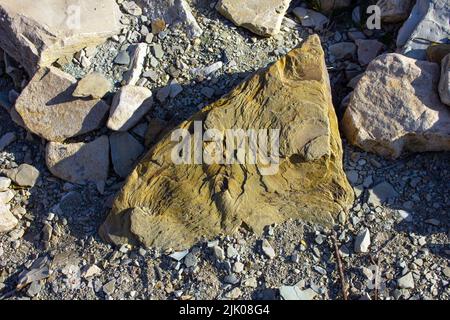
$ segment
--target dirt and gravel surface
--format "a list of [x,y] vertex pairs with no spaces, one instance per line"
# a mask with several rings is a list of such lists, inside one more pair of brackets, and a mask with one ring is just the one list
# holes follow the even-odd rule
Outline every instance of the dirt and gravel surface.
[[[341,214],[334,239],[330,228],[293,221],[269,227],[260,238],[242,229],[233,237],[204,240],[185,252],[163,252],[153,249],[122,247],[115,248],[99,239],[97,231],[107,214],[115,194],[124,182],[112,172],[104,188],[94,185],[73,185],[52,177],[45,165],[45,142],[14,123],[6,112],[0,111],[0,137],[13,132],[16,138],[0,152],[0,170],[15,168],[25,163],[31,164],[39,170],[40,178],[32,188],[12,187],[14,197],[11,202],[11,211],[20,221],[19,226],[9,233],[0,235],[0,299],[280,299],[280,293],[288,292],[290,287],[296,285],[305,299],[341,299],[342,295],[335,245],[339,248],[350,299],[449,299],[450,211],[449,185],[450,177],[450,153],[430,153],[405,156],[393,162],[361,151],[345,143],[345,169],[358,197],[347,216]],[[188,40],[178,29],[170,30],[152,42],[162,47],[165,57],[147,69],[149,77],[146,84],[155,94],[175,77],[182,90],[175,98],[162,101],[158,100],[150,116],[178,122],[227,92],[252,72],[268,64],[299,44],[312,30],[300,27],[292,16],[283,23],[282,32],[273,38],[259,38],[225,20],[204,0],[192,7],[204,34],[197,40]],[[101,70],[119,86],[124,69],[113,62],[118,53],[127,48],[127,42],[114,39],[100,47],[87,70],[76,63],[65,64],[62,69],[80,78],[90,70]],[[364,70],[355,60],[336,61],[331,56],[328,62],[337,112],[341,114],[340,102],[351,89],[346,86],[351,77]],[[346,39],[351,22],[344,11],[321,35],[325,47]],[[207,67],[221,61],[223,67],[205,77],[192,74],[191,69]],[[369,36],[385,41],[387,52],[392,45],[394,29]],[[124,35],[142,37],[142,21],[131,22]],[[13,88],[12,80],[1,70],[1,92]]]

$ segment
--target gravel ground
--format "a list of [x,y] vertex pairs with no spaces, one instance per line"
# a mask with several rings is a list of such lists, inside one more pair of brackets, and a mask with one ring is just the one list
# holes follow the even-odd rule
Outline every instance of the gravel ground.
[[[51,176],[45,165],[44,152],[45,142],[16,125],[2,109],[0,115],[0,137],[12,131],[17,138],[0,153],[0,169],[14,168],[24,163],[33,164],[42,175],[35,187],[16,189],[11,205],[12,211],[20,220],[19,226],[7,234],[0,234],[0,299],[279,299],[281,294],[296,284],[308,299],[341,299],[342,293],[335,253],[335,243],[339,248],[350,299],[450,299],[448,258],[450,254],[449,240],[450,230],[449,209],[450,153],[431,153],[406,156],[396,161],[389,161],[353,148],[345,143],[345,169],[358,197],[347,218],[341,214],[339,225],[334,228],[337,238],[334,242],[331,229],[296,221],[268,227],[264,235],[259,237],[242,230],[233,237],[223,237],[201,242],[184,252],[162,252],[152,249],[122,247],[113,248],[98,237],[97,230],[105,217],[113,198],[123,181],[112,172],[103,190],[94,185],[79,186],[63,182]],[[199,1],[194,12],[204,32],[199,41],[188,40],[177,28],[156,41],[163,47],[164,57],[156,67],[148,68],[157,74],[155,81],[149,79],[146,84],[155,94],[174,77],[182,87],[182,92],[173,99],[157,103],[149,116],[178,122],[227,92],[252,72],[266,65],[300,43],[311,31],[286,20],[279,36],[267,39],[258,38],[243,29],[237,28],[220,16],[204,1]],[[119,52],[127,47],[112,39],[98,49],[90,68],[82,68],[76,63],[63,64],[63,69],[79,78],[92,69],[104,71],[119,86],[124,70],[112,62]],[[336,107],[351,89],[346,86],[347,82],[364,69],[353,61],[334,62],[329,57],[328,62]],[[321,34],[325,47],[342,40],[349,26],[344,12],[330,28]],[[226,66],[205,78],[190,74],[192,68],[210,66],[220,60]],[[389,51],[392,28],[388,31],[372,37],[385,40]],[[3,75],[0,84],[2,90],[11,88],[13,82]],[[205,97],[205,88],[213,89],[214,94]],[[379,275],[378,285],[374,286],[374,273]],[[130,23],[137,31],[142,25]],[[91,134],[78,140],[93,139]],[[385,199],[380,205],[376,195]],[[46,281],[31,281],[40,277]]]

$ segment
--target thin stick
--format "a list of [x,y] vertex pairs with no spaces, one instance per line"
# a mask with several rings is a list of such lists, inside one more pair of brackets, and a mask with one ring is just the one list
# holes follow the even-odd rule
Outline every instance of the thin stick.
[[347,286],[345,280],[344,270],[338,245],[336,232],[333,229],[332,233],[332,237],[334,245],[336,259],[338,268],[339,274],[342,290],[343,300],[348,300],[347,290]]

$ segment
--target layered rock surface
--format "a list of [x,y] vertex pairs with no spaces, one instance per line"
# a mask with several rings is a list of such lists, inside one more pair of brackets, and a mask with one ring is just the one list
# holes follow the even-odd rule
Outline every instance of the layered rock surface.
[[[0,46],[23,66],[31,76],[41,67],[47,67],[59,58],[69,56],[86,47],[95,46],[103,42],[109,37],[120,32],[120,10],[115,0],[42,0],[38,1],[28,0],[13,1],[9,0],[0,0]],[[100,19],[98,17],[108,17]]]
[[[267,176],[263,174],[267,166],[260,161],[253,165],[249,161],[231,164],[175,164],[172,160],[173,152],[177,150],[178,141],[172,141],[172,135],[168,134],[148,152],[128,178],[125,185],[115,200],[112,211],[100,229],[100,233],[103,238],[114,243],[140,243],[147,246],[186,248],[203,236],[210,238],[220,234],[232,234],[241,226],[260,234],[266,225],[282,222],[289,218],[301,218],[326,224],[332,224],[336,215],[353,201],[353,192],[342,169],[342,147],[335,113],[332,103],[329,80],[319,36],[312,36],[299,48],[292,51],[286,56],[240,85],[227,95],[184,122],[178,128],[192,131],[198,121],[202,121],[204,130],[214,129],[223,134],[228,129],[257,129],[280,130],[279,168]],[[203,142],[202,146],[208,151],[215,144],[211,142]],[[244,149],[238,148],[228,154],[238,154]],[[223,155],[219,146],[216,154]]]
[[438,84],[440,77],[440,68],[438,64],[412,59],[399,54],[385,54],[372,61],[363,77],[359,80],[351,98],[342,123],[345,134],[350,143],[358,146],[364,150],[376,153],[386,157],[397,158],[405,151],[411,152],[440,151],[450,150],[450,111],[448,107],[441,103],[438,93]]

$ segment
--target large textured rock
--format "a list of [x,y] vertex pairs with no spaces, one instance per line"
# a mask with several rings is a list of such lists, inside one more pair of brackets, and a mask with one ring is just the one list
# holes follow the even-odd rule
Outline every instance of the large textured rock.
[[[279,130],[280,144],[278,170],[269,171],[267,165],[260,159],[254,164],[249,160],[227,165],[206,161],[213,164],[175,164],[171,157],[178,154],[178,141],[172,141],[172,134],[166,134],[141,161],[128,178],[126,184],[116,198],[112,211],[100,229],[100,233],[103,238],[114,243],[141,243],[146,246],[171,247],[178,249],[189,247],[202,236],[210,238],[220,234],[233,234],[241,225],[260,234],[266,225],[280,223],[289,218],[301,218],[326,224],[332,224],[336,215],[353,201],[353,193],[342,168],[342,147],[335,113],[332,103],[329,80],[322,48],[318,36],[312,36],[299,48],[292,51],[284,58],[257,73],[230,93],[181,124],[178,128],[190,137],[188,129],[198,127],[198,121],[202,122],[207,138],[214,128],[219,137],[229,129],[254,129]],[[236,154],[242,159],[243,146],[225,151],[212,142],[203,142],[206,155],[232,156]]]
[[32,132],[42,137],[47,140],[60,142],[68,138],[83,134],[96,129],[102,124],[109,107],[103,100],[95,99],[79,99],[73,97],[73,93],[76,87],[77,80],[70,75],[54,67],[40,69],[31,80],[16,102],[15,109],[22,119],[26,127]]
[[277,34],[280,30],[283,18],[289,6],[290,0],[220,0],[217,4],[216,8],[221,14],[232,21],[238,26],[241,26],[261,36],[271,36]]
[[[109,37],[120,32],[120,10],[115,0],[19,0],[0,0],[0,46],[11,56],[23,65],[31,76],[41,67],[47,67],[59,58],[71,55],[86,47],[91,47],[102,43]],[[108,17],[103,19],[98,17]]]
[[450,1],[446,0],[417,0],[417,1],[408,19],[399,31],[397,39],[397,47],[402,48],[402,53],[407,56],[415,59],[426,60],[426,50],[432,42],[447,43],[450,37]]
[[449,54],[442,60],[441,65],[441,75],[439,85],[439,93],[441,101],[447,105],[450,106],[450,54]]
[[377,58],[369,65],[365,74],[359,81],[353,93],[342,123],[345,134],[350,143],[358,146],[367,151],[377,153],[386,157],[396,158],[400,156],[403,151],[416,152],[450,150],[450,109],[440,102],[437,89],[440,75],[439,65],[434,63],[412,59],[399,54],[386,54]]
[[165,23],[171,25],[180,24],[184,25],[187,35],[192,38],[200,36],[203,32],[195,18],[186,0],[135,0],[143,9],[144,13],[153,21],[160,19],[164,19]]
[[102,136],[89,143],[79,143],[65,144],[54,142],[48,143],[46,149],[46,164],[52,174],[61,179],[74,183],[83,184],[89,181],[96,182],[104,181],[108,178],[109,164],[109,140],[107,136]]

